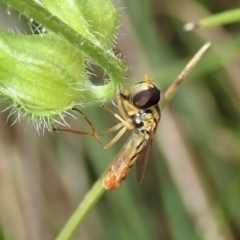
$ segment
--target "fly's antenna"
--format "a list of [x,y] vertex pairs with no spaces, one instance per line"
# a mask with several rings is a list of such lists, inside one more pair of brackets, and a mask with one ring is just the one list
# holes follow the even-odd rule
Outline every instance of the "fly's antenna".
[[146,74],[144,77],[146,82],[149,88],[151,85],[151,89],[153,87],[152,84],[152,82],[149,75]]

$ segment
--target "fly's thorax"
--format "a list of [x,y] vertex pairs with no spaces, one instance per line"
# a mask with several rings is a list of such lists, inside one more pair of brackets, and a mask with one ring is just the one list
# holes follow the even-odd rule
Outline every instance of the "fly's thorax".
[[146,129],[147,131],[147,126],[150,121],[151,123],[151,119],[153,119],[153,115],[151,110],[149,109],[145,110],[139,110],[136,114],[131,116],[131,119],[133,124],[136,128],[137,129]]
[[160,121],[160,109],[158,105],[149,109],[141,110],[131,117],[132,123],[135,127],[140,133],[147,134],[151,132],[155,132],[157,126],[159,121]]

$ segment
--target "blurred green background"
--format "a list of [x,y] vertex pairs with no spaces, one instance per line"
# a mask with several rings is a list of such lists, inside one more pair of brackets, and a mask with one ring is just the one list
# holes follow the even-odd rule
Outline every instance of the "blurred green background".
[[[190,74],[170,103],[162,112],[162,118],[154,142],[149,166],[143,183],[140,187],[135,180],[134,168],[118,191],[106,192],[83,222],[73,239],[94,240],[106,239],[133,240],[161,239],[168,240],[229,240],[240,239],[240,79],[240,23],[214,28],[199,29],[192,32],[185,32],[181,29],[185,23],[203,18],[212,14],[239,7],[239,1],[200,1],[182,0],[156,1],[119,0],[115,1],[122,23],[119,29],[116,51],[123,56],[129,68],[129,77],[126,81],[126,86],[142,80],[145,73],[150,75],[156,85],[163,91],[170,85],[197,50],[207,41],[211,41],[213,45]],[[39,135],[26,118],[11,126],[17,116],[15,112],[5,124],[11,110],[0,113],[0,239],[13,240],[48,240],[55,238],[90,188],[110,163],[126,139],[127,135],[109,150],[103,150],[94,138],[65,133],[47,133]],[[113,117],[98,106],[90,105],[82,109],[94,123],[100,132],[117,123]],[[0,5],[0,24],[5,28],[28,32],[26,21],[12,10],[8,15],[6,6]],[[76,114],[77,120],[70,117],[65,118],[73,129],[85,130],[88,128],[81,117]],[[99,69],[95,70],[100,79],[93,79],[101,84],[104,76]],[[8,102],[2,102],[1,111],[9,106]],[[112,137],[104,138],[105,143]]]

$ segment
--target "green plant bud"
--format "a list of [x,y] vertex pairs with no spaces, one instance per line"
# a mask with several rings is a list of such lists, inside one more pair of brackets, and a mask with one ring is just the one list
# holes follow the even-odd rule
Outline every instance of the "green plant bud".
[[111,46],[114,35],[116,32],[119,25],[119,20],[117,12],[113,5],[111,1],[101,0],[81,0],[63,1],[41,0],[41,2],[45,8],[49,10],[52,14],[56,16],[73,29],[89,40],[107,50]]
[[67,44],[54,35],[48,34],[40,36],[31,36],[17,35],[1,31],[0,44],[0,92],[18,106],[26,113],[37,117],[46,116],[52,116],[60,113],[81,102],[89,101],[84,99],[84,88],[90,84],[85,75],[83,59],[81,52],[72,46]]

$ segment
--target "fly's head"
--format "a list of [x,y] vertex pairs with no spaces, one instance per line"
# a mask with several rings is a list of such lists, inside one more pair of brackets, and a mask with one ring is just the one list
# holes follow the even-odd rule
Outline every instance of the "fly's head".
[[137,109],[141,110],[146,109],[148,109],[157,105],[158,105],[161,98],[161,91],[153,84],[148,76],[145,76],[145,82],[140,82],[131,86],[130,90],[128,95],[121,94],[121,96]]

